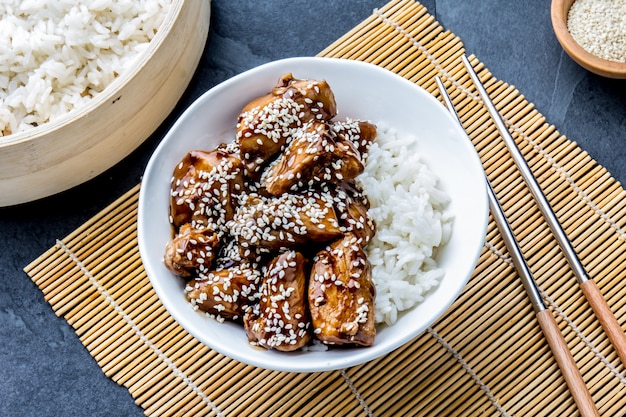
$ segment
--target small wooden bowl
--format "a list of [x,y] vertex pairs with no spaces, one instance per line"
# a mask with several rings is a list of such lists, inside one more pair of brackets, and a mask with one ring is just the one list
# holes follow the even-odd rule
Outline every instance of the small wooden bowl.
[[574,39],[568,30],[567,26],[568,12],[575,0],[552,0],[551,7],[551,19],[555,34],[559,42],[568,55],[577,63],[587,70],[604,77],[618,79],[626,79],[626,63],[606,60],[592,54],[583,49]]
[[134,150],[151,135],[170,113],[182,95],[198,65],[207,40],[211,9],[209,0],[173,0],[171,8],[162,25],[146,51],[134,67],[126,71],[102,92],[83,106],[56,120],[28,130],[0,138],[0,207],[14,205],[39,199],[69,189],[98,175],[114,165]]

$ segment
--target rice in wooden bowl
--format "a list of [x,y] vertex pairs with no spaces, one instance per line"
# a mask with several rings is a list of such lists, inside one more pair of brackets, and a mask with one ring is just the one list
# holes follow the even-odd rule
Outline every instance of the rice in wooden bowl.
[[[373,360],[398,348],[420,334],[447,310],[463,289],[473,271],[484,242],[488,211],[482,166],[476,152],[443,105],[421,88],[399,76],[372,64],[342,59],[320,58],[290,58],[269,63],[234,77],[208,91],[186,110],[160,144],[148,164],[140,191],[138,219],[139,249],[145,269],[156,292],[170,314],[196,338],[218,352],[244,363],[268,369],[298,372],[313,372],[343,368]],[[376,235],[365,247],[376,292],[375,307],[376,335],[372,346],[347,346],[339,347],[312,342],[303,348],[288,352],[262,348],[256,343],[250,343],[241,324],[200,313],[185,296],[186,280],[174,274],[164,263],[164,252],[173,235],[169,212],[173,172],[188,152],[195,150],[212,150],[221,143],[233,143],[238,116],[246,104],[270,91],[281,77],[289,72],[297,79],[325,80],[333,91],[338,111],[337,120],[350,118],[370,121],[377,126],[378,136],[369,148],[365,170],[357,177],[370,201],[370,212],[376,223]]]
[[201,56],[208,34],[210,11],[210,1],[156,0],[137,2],[113,0],[65,2],[41,2],[13,0],[0,5],[0,132],[0,206],[8,206],[35,200],[52,195],[80,184],[105,171],[133,151],[153,132],[172,110],[190,81]]

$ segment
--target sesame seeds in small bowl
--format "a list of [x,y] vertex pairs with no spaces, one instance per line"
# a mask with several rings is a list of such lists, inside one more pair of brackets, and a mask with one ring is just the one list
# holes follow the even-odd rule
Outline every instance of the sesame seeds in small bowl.
[[[238,75],[209,90],[185,111],[152,155],[142,181],[138,215],[138,242],[144,268],[161,302],[178,323],[203,344],[235,360],[266,369],[296,372],[313,372],[340,369],[371,361],[408,343],[444,314],[467,284],[484,243],[488,212],[482,165],[476,153],[448,112],[433,96],[410,81],[373,64],[343,59],[303,57],[274,61]],[[290,78],[311,82],[306,87],[316,99],[292,103]],[[352,316],[333,329],[328,318],[350,304]],[[181,178],[193,161],[202,184]],[[280,92],[280,98],[267,103],[267,92]],[[309,164],[306,171],[291,171],[295,163]],[[190,275],[185,270],[188,260],[197,263]],[[372,137],[373,125],[378,135],[368,144],[364,137]],[[327,82],[335,97],[325,96]],[[416,241],[428,250],[414,250]],[[340,159],[329,159],[328,155],[341,155]],[[343,303],[346,293],[355,295]],[[277,126],[285,131],[276,135]]]
[[555,34],[559,42],[568,55],[576,62],[587,70],[604,77],[618,79],[626,79],[626,1],[622,0],[553,0],[551,6],[551,18]]

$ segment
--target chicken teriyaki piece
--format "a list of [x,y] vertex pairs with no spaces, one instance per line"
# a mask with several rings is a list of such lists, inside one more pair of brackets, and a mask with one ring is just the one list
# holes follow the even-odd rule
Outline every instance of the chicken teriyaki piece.
[[279,156],[264,172],[260,180],[270,194],[279,195],[288,192],[296,192],[301,189],[314,187],[321,183],[327,182],[334,183],[353,179],[364,171],[364,163],[359,152],[352,141],[338,136],[331,126],[325,122],[313,121],[306,124],[294,134],[293,138]]
[[231,234],[236,240],[241,250],[253,249],[263,253],[272,253],[297,248],[308,244],[312,245],[325,243],[340,237],[342,233],[333,204],[332,196],[326,193],[309,190],[299,194],[284,194],[278,197],[268,197],[252,194],[245,195],[242,199],[233,219],[228,225]]
[[226,319],[241,321],[245,312],[253,305],[258,302],[261,278],[260,270],[253,264],[244,263],[225,269],[213,270],[189,280],[185,287],[185,294],[194,309],[202,311],[221,321]]
[[359,152],[364,160],[366,159],[369,147],[376,138],[377,136],[377,129],[376,125],[368,121],[352,119],[347,119],[344,121],[332,121],[332,127],[339,137],[343,139],[352,142]]
[[179,231],[175,234],[174,238],[167,243],[164,256],[164,263],[167,268],[178,276],[187,277],[195,274],[198,269],[203,267],[210,268],[219,251],[220,243],[218,236],[212,229],[206,228],[195,228],[189,222],[180,227]]
[[250,342],[269,349],[275,349],[281,351],[294,351],[307,345],[311,339],[309,314],[307,308],[307,260],[300,252],[288,251],[281,254],[270,261],[263,276],[259,303],[245,313],[244,318],[244,326]]
[[370,206],[369,200],[358,183],[354,181],[344,181],[337,186],[329,189],[333,196],[334,205],[342,233],[351,233],[356,236],[358,244],[365,247],[374,236],[376,232],[376,224],[373,217],[368,210]]
[[357,237],[348,234],[341,239],[336,241],[318,253],[314,258],[309,281],[308,297],[309,307],[315,337],[325,343],[331,345],[348,345],[371,346],[374,341],[376,333],[374,321],[374,313],[375,287],[371,279],[371,267],[362,248],[357,242]]
[[299,79],[295,78],[289,73],[282,76],[275,87],[267,94],[250,101],[242,110],[238,118],[236,133],[236,140],[250,177],[258,176],[263,165],[279,153],[293,135],[303,124],[312,120],[329,120],[337,114],[336,105],[334,95],[327,82],[323,80]]
[[190,223],[195,227],[208,227],[221,235],[226,222],[234,216],[236,196],[244,191],[244,166],[237,154],[227,150],[232,148],[222,147],[209,152],[198,150],[189,152],[174,169],[172,180],[170,196],[170,220],[174,227],[179,227],[183,224]]

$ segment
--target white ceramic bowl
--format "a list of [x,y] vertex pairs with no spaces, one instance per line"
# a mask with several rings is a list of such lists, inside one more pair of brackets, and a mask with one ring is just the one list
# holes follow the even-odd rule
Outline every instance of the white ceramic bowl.
[[[140,192],[138,220],[139,247],[144,266],[154,288],[166,308],[183,327],[199,340],[218,352],[245,363],[268,369],[301,372],[309,372],[339,369],[367,362],[394,350],[420,334],[444,313],[462,291],[474,269],[485,238],[488,210],[484,175],[481,163],[472,145],[442,104],[427,92],[402,77],[374,65],[356,61],[330,58],[290,58],[269,63],[236,76],[209,90],[188,108],[171,129],[154,153],[146,169]],[[237,116],[244,105],[253,98],[267,93],[283,73],[291,72],[297,78],[314,78],[327,80],[335,95],[340,118],[351,117],[386,123],[401,133],[412,133],[418,137],[418,148],[429,166],[440,179],[442,188],[451,196],[451,209],[455,218],[451,239],[439,253],[437,260],[446,273],[439,286],[425,297],[422,303],[402,314],[395,325],[378,327],[374,346],[368,347],[285,353],[260,349],[249,345],[243,327],[233,323],[219,323],[193,311],[184,297],[183,281],[167,270],[162,261],[165,246],[172,236],[168,220],[170,179],[174,168],[187,152],[194,149],[211,149],[221,142],[229,142],[233,139]]]

